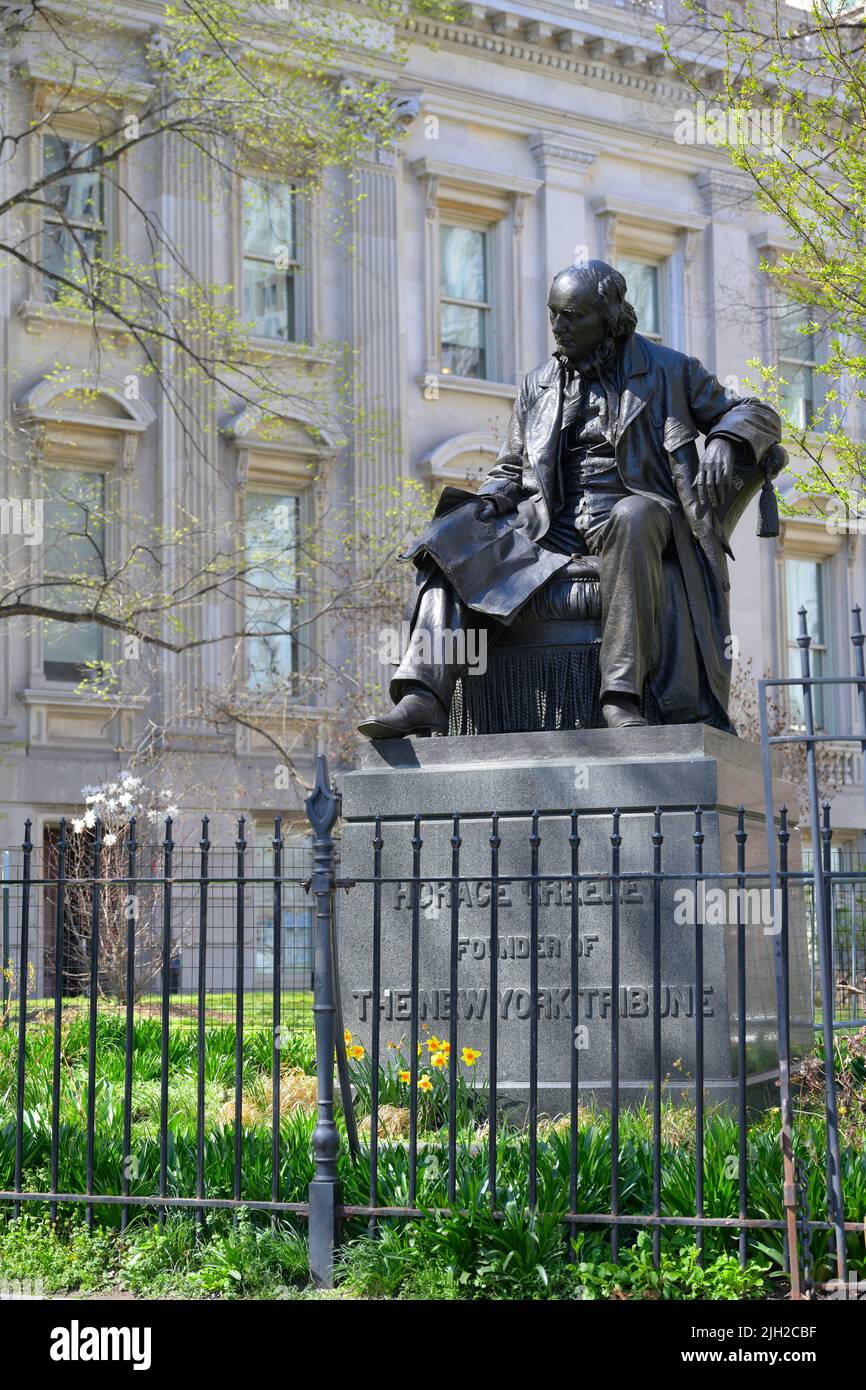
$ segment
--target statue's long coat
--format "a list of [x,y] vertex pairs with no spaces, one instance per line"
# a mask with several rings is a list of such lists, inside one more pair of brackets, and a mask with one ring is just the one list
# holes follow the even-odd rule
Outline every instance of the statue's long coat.
[[[623,387],[614,411],[613,439],[619,475],[628,491],[662,500],[671,514],[675,550],[666,561],[660,626],[650,680],[666,721],[707,716],[706,687],[725,711],[730,688],[731,652],[727,556],[731,555],[724,520],[730,506],[700,515],[695,489],[698,435],[723,436],[739,443],[737,480],[755,473],[765,454],[780,438],[780,416],[760,400],[732,395],[695,359],[632,334],[623,348]],[[466,606],[508,624],[534,592],[570,559],[541,546],[562,499],[561,452],[565,369],[555,356],[527,375],[517,396],[504,446],[479,493],[507,493],[518,509],[490,521],[478,520],[474,506],[462,506],[435,518],[409,552],[419,566],[419,589],[431,571],[428,556],[446,573]],[[699,679],[701,659],[707,680]]]

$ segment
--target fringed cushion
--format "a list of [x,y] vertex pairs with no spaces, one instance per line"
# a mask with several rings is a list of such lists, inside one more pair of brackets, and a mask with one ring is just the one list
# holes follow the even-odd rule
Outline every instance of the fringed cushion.
[[[457,682],[451,709],[449,732],[453,735],[524,732],[601,727],[599,655],[601,632],[601,602],[598,557],[582,557],[572,561],[530,601],[490,648],[485,675],[468,675]],[[648,688],[641,707],[649,722],[661,722],[658,708]]]
[[[449,734],[456,735],[527,732],[602,727],[599,666],[600,640],[572,646],[554,645],[500,648],[498,644],[491,649],[485,676],[468,675],[457,683],[451,709]],[[643,713],[651,723],[661,722],[660,712],[647,687],[642,705]]]

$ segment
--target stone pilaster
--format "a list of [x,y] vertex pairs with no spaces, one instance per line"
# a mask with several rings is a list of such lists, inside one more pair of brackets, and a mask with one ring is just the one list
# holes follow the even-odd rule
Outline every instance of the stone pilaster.
[[[200,571],[214,542],[219,517],[218,450],[213,387],[199,375],[189,358],[168,347],[161,362],[171,399],[161,401],[159,427],[159,455],[161,474],[161,525],[171,535],[189,527],[193,534],[168,550],[166,580],[173,592]],[[205,155],[191,156],[186,146],[182,157],[171,138],[162,145],[161,202],[163,225],[189,269],[190,282],[206,285],[214,282],[214,200],[209,196],[212,171]],[[177,736],[202,737],[207,731],[207,722],[192,712],[201,692],[218,684],[218,646],[204,645],[162,658],[162,716],[170,740]],[[206,604],[195,610],[184,608],[182,641],[217,636],[216,607]],[[180,287],[183,278],[175,266],[175,282]],[[177,640],[177,633],[167,627],[165,635]],[[202,342],[202,352],[211,350]]]
[[531,135],[529,144],[544,183],[542,192],[543,214],[543,241],[546,271],[549,280],[558,271],[575,260],[583,247],[591,257],[589,222],[586,204],[586,175],[598,157],[598,151],[590,145],[559,134],[550,134],[542,131]]
[[[541,194],[542,218],[542,276],[545,294],[555,274],[569,264],[587,260],[595,255],[595,249],[590,243],[590,228],[586,200],[586,184],[588,172],[597,159],[597,150],[566,136],[541,131],[531,135],[529,143],[544,184]],[[550,347],[549,343],[538,345],[543,353]]]
[[402,350],[402,302],[398,258],[401,205],[399,182],[400,156],[381,152],[377,157],[359,164],[356,174],[351,299],[351,340],[357,355],[355,374],[355,403],[370,424],[355,441],[356,485],[365,488],[389,485],[407,472],[404,444],[405,420],[405,373]]
[[[746,179],[726,171],[711,169],[697,175],[697,184],[703,203],[703,210],[710,219],[706,229],[707,244],[706,271],[702,295],[694,284],[696,315],[704,324],[703,360],[723,381],[726,375],[744,373],[747,359],[761,349],[754,323],[754,276],[757,260],[750,238],[750,223],[756,210],[751,184]],[[701,345],[695,343],[691,349],[701,356]]]
[[[353,469],[354,491],[362,515],[371,506],[375,524],[385,527],[386,489],[409,475],[405,398],[406,377],[399,256],[402,211],[400,155],[380,151],[358,165],[355,177],[353,217],[353,256],[351,266],[351,341],[355,352]],[[364,684],[383,684],[383,672],[377,660],[374,642],[370,636],[360,642],[359,677]]]
[[[11,259],[5,258],[0,267],[0,497],[7,498],[11,493],[20,494],[20,486],[12,487],[12,476],[9,464],[11,443],[13,435],[10,420],[9,380],[10,376],[9,345],[10,285]],[[11,717],[11,638],[9,621],[0,621],[0,730],[6,725],[15,724]],[[0,58],[0,124],[4,130],[8,128],[8,115],[10,99],[8,55]],[[0,164],[0,199],[6,199],[9,183],[9,160],[7,156]],[[5,574],[10,552],[10,539],[0,533],[0,575]]]

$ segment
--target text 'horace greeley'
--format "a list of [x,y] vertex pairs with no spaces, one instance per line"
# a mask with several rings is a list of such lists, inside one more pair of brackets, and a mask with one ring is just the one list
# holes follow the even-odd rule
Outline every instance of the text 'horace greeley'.
[[[434,908],[451,909],[451,880],[432,879],[420,882],[418,887],[419,905],[422,911]],[[539,907],[570,906],[572,902],[573,883],[569,880],[539,879],[536,884]],[[457,886],[458,904],[462,907],[483,909],[490,906],[492,891],[490,880],[461,881]],[[582,880],[578,885],[577,903],[582,906],[609,905],[613,896],[611,881],[600,878]],[[515,895],[529,903],[533,886],[528,880],[518,883],[498,883],[497,899],[500,906],[513,906]],[[624,905],[643,905],[645,898],[642,882],[623,879],[619,885],[619,901]],[[410,880],[393,885],[392,906],[399,910],[410,910],[413,902],[413,886]]]

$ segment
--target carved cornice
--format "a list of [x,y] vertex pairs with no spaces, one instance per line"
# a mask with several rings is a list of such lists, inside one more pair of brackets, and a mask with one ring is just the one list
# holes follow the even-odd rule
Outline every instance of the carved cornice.
[[[31,460],[38,466],[49,455],[62,457],[77,449],[84,455],[105,462],[117,462],[124,473],[133,473],[139,439],[156,419],[155,412],[148,402],[138,397],[127,397],[125,381],[105,374],[74,373],[61,383],[45,377],[33,385],[15,404],[15,414],[29,431]],[[94,398],[92,410],[86,409],[74,392],[88,393],[120,408],[122,414],[100,413]]]
[[706,225],[707,217],[689,210],[657,205],[610,195],[604,195],[593,202],[593,210],[600,216],[615,216],[640,223],[650,223],[681,230],[702,231]]
[[539,132],[529,138],[530,148],[539,167],[542,171],[551,166],[559,166],[582,172],[589,168],[598,158],[598,151],[586,145],[576,143],[560,136]]
[[769,230],[753,235],[752,241],[757,252],[772,264],[782,257],[790,255],[797,250],[796,242],[773,230]]
[[424,156],[412,161],[410,167],[419,179],[475,190],[482,189],[507,196],[514,195],[534,196],[541,186],[541,181],[485,168],[474,168],[434,159]]
[[[466,6],[461,20],[456,23],[415,15],[407,16],[404,22],[406,30],[436,44],[469,49],[530,67],[550,69],[563,75],[610,84],[634,94],[659,99],[680,98],[691,91],[664,55],[655,34],[626,33],[616,37],[594,30],[581,30],[542,24],[476,5]],[[624,13],[611,9],[609,29],[621,29]]]
[[755,211],[754,188],[748,179],[722,170],[707,169],[697,175],[695,179],[706,215],[724,221],[740,220],[746,212]]
[[59,91],[65,97],[73,92],[78,96],[90,96],[93,100],[83,109],[85,113],[95,116],[110,114],[116,118],[116,103],[121,96],[131,108],[144,107],[151,98],[155,90],[154,84],[118,77],[113,73],[108,77],[98,69],[86,63],[42,59],[30,56],[18,65],[17,72],[21,79],[45,94]]

